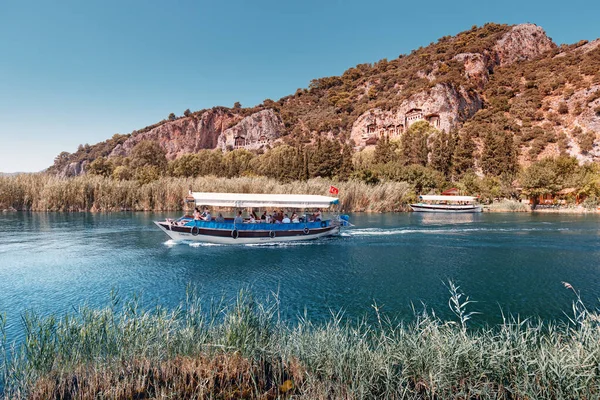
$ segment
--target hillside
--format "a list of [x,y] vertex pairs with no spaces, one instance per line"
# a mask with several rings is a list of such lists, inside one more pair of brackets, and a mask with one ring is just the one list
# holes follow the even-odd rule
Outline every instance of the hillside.
[[[540,27],[530,24],[512,26],[495,24],[486,24],[438,41],[392,60],[383,59],[373,64],[360,64],[337,76],[314,79],[308,87],[276,101],[268,99],[254,108],[221,107],[193,112],[186,111],[184,116],[170,118],[127,135],[116,135],[107,141],[90,146],[82,145],[74,154],[60,153],[50,171],[66,176],[83,174],[94,160],[104,157],[116,166],[126,164],[136,145],[144,141],[157,142],[170,162],[188,154],[201,154],[203,159],[209,155],[205,150],[218,149],[230,154],[235,149],[244,149],[251,153],[250,157],[265,157],[280,144],[289,144],[295,151],[294,177],[318,175],[319,168],[314,167],[310,147],[320,146],[323,139],[334,143],[347,160],[350,147],[356,152],[379,145],[379,154],[388,141],[395,145],[393,152],[403,159],[402,165],[416,164],[431,167],[454,179],[468,171],[495,176],[516,171],[512,160],[522,166],[550,155],[572,155],[582,162],[600,160],[600,149],[596,142],[600,133],[600,40],[579,42],[568,46],[556,46]],[[358,170],[364,157],[359,153],[353,156],[354,169]],[[384,163],[395,158],[391,156],[379,159]],[[248,170],[261,175],[260,167]]]

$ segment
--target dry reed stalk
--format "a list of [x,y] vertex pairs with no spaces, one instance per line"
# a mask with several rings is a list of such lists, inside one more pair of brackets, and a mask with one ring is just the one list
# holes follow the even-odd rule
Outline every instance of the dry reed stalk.
[[249,193],[301,193],[327,195],[332,182],[339,188],[341,209],[345,212],[359,211],[376,212],[403,211],[414,196],[410,185],[402,182],[383,182],[372,186],[360,181],[333,182],[327,179],[316,178],[306,181],[296,181],[288,183],[281,183],[273,179],[262,177],[221,178],[212,176],[193,178],[177,178],[163,177],[156,181],[142,185],[134,181],[121,181],[95,176],[82,176],[71,178],[62,178],[45,174],[30,174],[11,177],[4,176],[0,177],[0,210],[11,207],[18,210],[75,212],[82,211],[179,211],[185,209],[184,199],[190,189],[198,191]]

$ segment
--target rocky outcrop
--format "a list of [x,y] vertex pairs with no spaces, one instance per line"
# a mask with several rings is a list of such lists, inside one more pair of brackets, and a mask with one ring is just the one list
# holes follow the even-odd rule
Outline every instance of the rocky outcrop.
[[157,141],[165,151],[167,159],[171,160],[187,153],[194,153],[204,149],[214,149],[222,132],[243,118],[225,109],[217,108],[205,112],[199,116],[186,117],[165,123],[147,132],[134,134],[122,144],[115,147],[109,157],[122,156],[128,156],[135,145],[144,140]]
[[480,53],[461,53],[456,55],[453,59],[463,64],[466,77],[470,80],[476,82],[479,87],[483,87],[489,80],[489,67],[490,61],[488,56]]
[[86,167],[89,163],[86,159],[85,161],[72,162],[67,165],[57,174],[61,177],[72,177],[86,174],[85,173]]
[[236,148],[257,149],[270,145],[281,135],[284,130],[284,125],[279,116],[274,113],[270,108],[253,114],[245,118],[234,126],[226,130],[219,136],[217,146],[224,151]]
[[451,86],[438,84],[428,92],[417,93],[401,103],[397,108],[391,111],[383,111],[379,109],[372,109],[359,116],[352,126],[351,138],[357,146],[361,146],[375,144],[375,140],[385,134],[391,138],[400,137],[415,122],[422,120],[429,122],[432,126],[439,130],[449,131],[456,126],[475,114],[483,105],[481,98],[475,93],[470,93],[461,88],[457,89]]
[[499,65],[502,66],[508,65],[519,61],[530,60],[538,57],[547,51],[554,49],[556,46],[546,34],[542,28],[534,24],[521,24],[515,26],[502,36],[495,45],[494,50],[497,55]]

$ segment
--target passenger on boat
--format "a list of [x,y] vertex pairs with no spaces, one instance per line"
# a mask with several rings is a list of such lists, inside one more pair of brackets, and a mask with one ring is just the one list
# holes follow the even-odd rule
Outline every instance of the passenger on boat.
[[265,211],[266,216],[265,217],[265,223],[269,224],[272,223],[273,223],[273,219],[272,215],[268,214],[267,215]]
[[316,213],[314,215],[314,221],[316,221],[317,222],[322,220],[322,214],[321,209],[318,209]]
[[193,214],[194,220],[200,220],[201,218],[201,214],[198,208],[199,207],[196,207]]
[[289,217],[288,218],[288,214],[285,214],[285,215],[281,222],[284,223],[291,223],[291,221]]
[[256,220],[254,216],[254,213],[251,213],[249,217],[248,223],[256,223]]
[[222,214],[223,213],[219,213],[215,220],[217,222],[224,222],[224,218]]
[[298,215],[294,212],[291,217],[291,222],[294,223],[298,223],[300,222],[299,219]]
[[242,211],[238,211],[238,215],[236,216],[234,220],[234,224],[240,224],[244,222],[244,220],[242,216]]
[[259,219],[259,218],[256,213],[254,209],[253,211],[252,209],[251,216],[255,221]]
[[267,211],[264,211],[260,218],[261,222],[263,222],[263,223],[267,221]]
[[206,207],[203,214],[202,220],[207,221],[211,221],[212,219],[212,217],[208,209]]

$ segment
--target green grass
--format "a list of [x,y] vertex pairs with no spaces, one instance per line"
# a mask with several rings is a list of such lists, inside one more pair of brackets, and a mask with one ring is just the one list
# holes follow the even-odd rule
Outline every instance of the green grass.
[[12,347],[3,339],[1,371],[7,398],[271,398],[292,396],[296,398],[491,399],[525,399],[598,398],[600,394],[600,317],[597,312],[588,310],[577,296],[569,323],[547,323],[508,318],[499,326],[470,329],[471,305],[457,287],[450,283],[451,297],[449,303],[457,321],[442,321],[429,311],[417,312],[412,322],[394,322],[374,307],[376,324],[345,320],[342,314],[334,314],[328,322],[316,324],[302,317],[292,325],[279,320],[278,297],[257,302],[248,292],[241,292],[234,303],[213,302],[208,306],[191,292],[180,306],[174,310],[158,306],[150,310],[142,309],[137,299],[123,302],[113,295],[111,305],[102,309],[83,307],[63,317],[40,317],[29,312],[23,318],[27,336],[22,344]]
[[156,181],[143,185],[133,181],[119,181],[97,176],[83,176],[72,178],[62,178],[45,174],[29,174],[14,176],[0,176],[0,211],[11,207],[17,210],[48,211],[176,211],[185,209],[184,199],[191,187],[195,191],[248,193],[299,193],[327,195],[331,184],[335,184],[340,190],[339,199],[344,212],[359,211],[382,212],[403,210],[413,197],[410,185],[402,182],[388,182],[371,185],[358,181],[339,182],[318,178],[284,184],[270,178],[258,177],[220,178],[216,177],[182,178],[163,177]]

